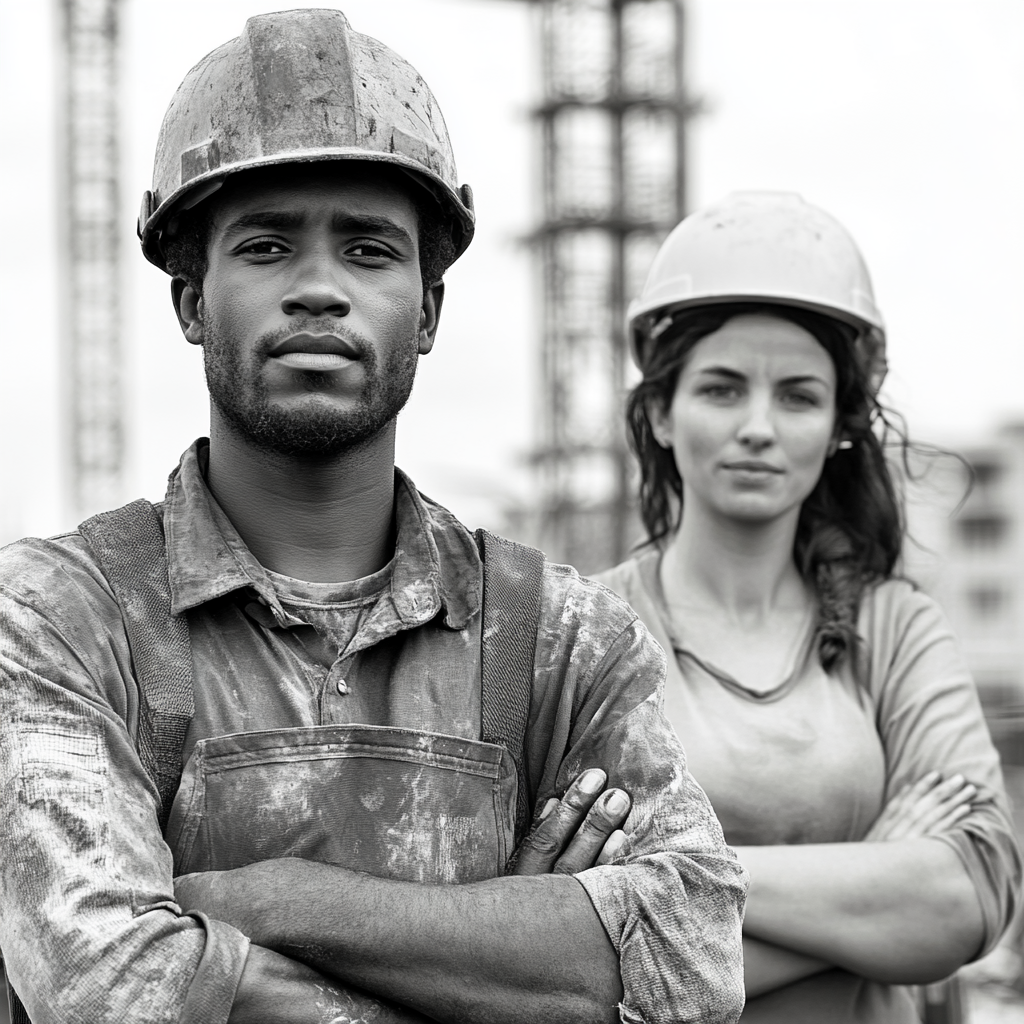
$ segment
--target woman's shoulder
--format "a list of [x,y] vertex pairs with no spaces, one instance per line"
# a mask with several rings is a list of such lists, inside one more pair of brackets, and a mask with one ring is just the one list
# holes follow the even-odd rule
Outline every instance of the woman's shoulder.
[[951,629],[939,604],[910,581],[903,578],[891,578],[871,585],[863,595],[859,614],[858,633],[864,645],[870,675],[869,688],[874,690],[887,688],[900,673],[899,669],[914,664],[925,650],[945,654],[944,660],[955,662],[959,671],[959,655]]
[[938,602],[917,587],[911,580],[901,577],[894,577],[869,584],[862,596],[859,614],[860,634],[867,641],[902,632],[913,622],[922,618],[938,621],[945,620]]
[[647,592],[648,588],[645,581],[656,568],[658,553],[655,549],[646,549],[615,566],[590,575],[592,579],[604,585],[635,607],[650,596]]

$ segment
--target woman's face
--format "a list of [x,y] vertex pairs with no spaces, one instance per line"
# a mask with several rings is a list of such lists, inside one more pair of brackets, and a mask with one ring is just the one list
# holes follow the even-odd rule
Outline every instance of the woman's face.
[[738,315],[696,344],[688,355],[669,409],[649,409],[654,436],[662,446],[672,449],[684,487],[684,509],[699,504],[711,514],[738,521],[765,522],[797,511],[817,483],[834,438],[836,375],[832,359],[812,334],[790,321],[767,314]]

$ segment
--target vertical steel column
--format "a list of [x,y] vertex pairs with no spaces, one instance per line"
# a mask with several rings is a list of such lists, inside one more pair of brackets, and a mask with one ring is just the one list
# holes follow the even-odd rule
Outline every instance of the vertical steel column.
[[685,196],[685,123],[689,113],[683,75],[683,0],[539,0],[542,77],[542,101],[535,111],[542,148],[543,221],[533,233],[543,275],[542,423],[535,453],[539,498],[531,539],[553,557],[593,571],[623,558],[635,528],[633,469],[626,445],[622,413],[630,366],[623,319],[629,298],[637,291],[658,243],[683,215]]
[[119,214],[118,47],[118,0],[59,0],[64,51],[63,112],[63,169],[61,191],[63,329],[60,361],[64,448],[70,510],[82,517],[120,500],[124,445],[121,359],[121,260],[117,226]]

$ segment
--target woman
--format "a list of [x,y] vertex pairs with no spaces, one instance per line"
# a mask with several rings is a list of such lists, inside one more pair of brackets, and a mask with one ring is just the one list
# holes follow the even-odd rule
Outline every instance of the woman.
[[875,396],[885,370],[883,326],[860,253],[839,223],[793,194],[741,193],[682,222],[663,245],[631,315],[632,342],[644,378],[629,397],[628,420],[642,472],[641,509],[650,540],[637,556],[598,577],[628,600],[668,652],[665,710],[684,742],[691,771],[704,788],[751,879],[744,929],[748,1022],[918,1021],[907,985],[938,980],[993,946],[1012,916],[1021,874],[999,768],[970,679],[936,604],[894,574],[903,536],[901,509],[881,444],[889,426]]

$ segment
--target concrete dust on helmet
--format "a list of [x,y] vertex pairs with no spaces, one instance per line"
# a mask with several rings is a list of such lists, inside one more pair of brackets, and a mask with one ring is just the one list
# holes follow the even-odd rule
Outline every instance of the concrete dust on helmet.
[[878,390],[886,371],[884,321],[876,304],[867,265],[851,235],[834,217],[793,193],[765,191],[734,192],[722,201],[688,216],[670,233],[656,255],[640,296],[630,304],[626,318],[633,357],[639,364],[644,346],[655,343],[666,315],[687,308],[735,302],[758,302],[799,307],[828,315],[854,327],[858,333],[856,344],[873,390]]
[[172,100],[161,126],[154,164],[152,191],[144,193],[138,231],[146,258],[166,271],[162,239],[174,232],[176,216],[213,194],[229,175],[246,170],[284,164],[352,160],[384,163],[408,173],[411,181],[434,198],[458,257],[469,245],[475,228],[471,189],[458,185],[454,157],[443,116],[428,86],[412,66],[392,50],[371,37],[354,32],[342,11],[307,9],[250,17],[241,35],[211,52],[188,73]]

